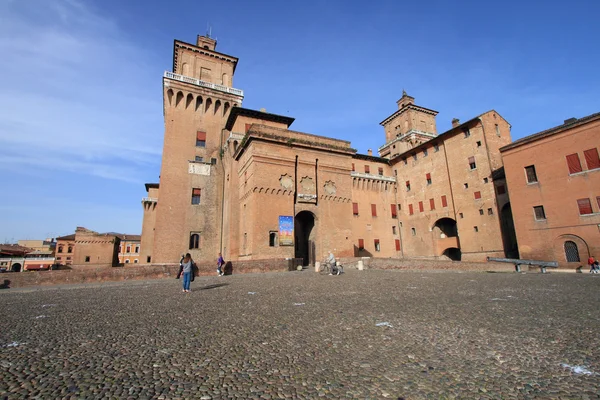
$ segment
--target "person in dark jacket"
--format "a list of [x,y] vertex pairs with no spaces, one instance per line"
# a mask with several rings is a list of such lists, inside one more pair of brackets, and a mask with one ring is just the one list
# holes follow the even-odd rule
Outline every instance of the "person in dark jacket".
[[183,261],[185,257],[186,256],[182,254],[179,264],[179,269],[178,273],[176,277],[176,279],[180,279],[180,277],[183,271]]

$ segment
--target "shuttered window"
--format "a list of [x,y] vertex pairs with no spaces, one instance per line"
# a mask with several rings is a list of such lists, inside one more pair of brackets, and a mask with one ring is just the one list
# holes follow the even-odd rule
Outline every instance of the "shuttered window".
[[425,211],[424,210],[423,202],[421,200],[419,203],[419,211],[421,212]]
[[435,210],[435,202],[433,198],[431,199],[430,200],[430,210]]
[[249,130],[251,126],[251,124],[245,124],[245,132],[246,134]]
[[379,176],[383,176],[383,169],[384,168],[380,167],[379,166],[378,171]]
[[476,191],[475,193],[474,191],[474,198],[477,199],[481,199],[481,193],[480,191]]
[[406,181],[406,185],[407,191],[410,191],[411,190],[410,181]]
[[585,198],[587,199],[578,199],[577,202],[579,210],[579,214],[582,215],[592,214],[592,210],[591,203],[589,198]]
[[352,163],[352,171],[355,171],[355,165],[356,164]]
[[364,249],[364,239],[358,239],[358,247],[360,250]]
[[409,215],[413,215],[414,214],[413,205],[411,204],[409,204]]
[[566,157],[569,173],[572,174],[577,173],[582,171],[582,169],[579,157],[577,153],[573,153],[575,154],[567,155]]
[[391,214],[392,218],[397,218],[397,209],[396,204],[391,204]]
[[447,200],[446,195],[444,195],[441,197],[442,207],[447,207]]
[[197,132],[196,146],[198,147],[206,147],[206,132],[198,131]]
[[599,151],[595,148],[587,150],[586,151],[585,149],[584,154],[588,170],[590,170],[600,168],[600,160],[598,152]]
[[376,204],[371,204],[372,214],[372,216],[377,216]]
[[358,203],[353,203],[353,215],[359,215],[358,207]]
[[374,239],[374,247],[376,252],[379,252],[380,250],[380,244],[379,239]]
[[370,169],[369,165],[365,165],[364,168],[365,173],[370,173]]
[[400,251],[401,249],[400,245],[400,241],[399,239],[395,239],[395,245],[396,251]]
[[426,175],[426,180],[428,185],[432,183],[431,175],[432,174],[428,173]]
[[196,205],[200,204],[201,198],[201,189],[197,188],[194,188],[192,191],[192,195],[191,204]]

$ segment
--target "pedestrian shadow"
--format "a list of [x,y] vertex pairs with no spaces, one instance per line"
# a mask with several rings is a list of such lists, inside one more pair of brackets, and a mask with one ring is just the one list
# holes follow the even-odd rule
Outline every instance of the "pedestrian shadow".
[[219,284],[214,284],[205,286],[200,288],[200,290],[207,290],[216,288],[229,285],[228,283],[217,283]]
[[10,287],[11,281],[7,279],[6,280],[5,278],[4,283],[0,284],[0,289],[9,289]]

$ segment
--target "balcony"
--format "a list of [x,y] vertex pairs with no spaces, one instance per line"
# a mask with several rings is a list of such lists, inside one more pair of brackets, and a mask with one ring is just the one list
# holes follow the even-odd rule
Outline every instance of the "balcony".
[[232,88],[225,86],[217,84],[207,82],[197,79],[166,71],[165,70],[164,77],[166,78],[175,80],[195,85],[196,86],[208,88],[235,95],[243,98],[244,94],[243,90]]
[[396,179],[393,177],[386,177],[388,176],[370,174],[357,172],[352,170],[351,175],[352,177],[359,178],[377,180],[384,181],[392,183],[396,183]]

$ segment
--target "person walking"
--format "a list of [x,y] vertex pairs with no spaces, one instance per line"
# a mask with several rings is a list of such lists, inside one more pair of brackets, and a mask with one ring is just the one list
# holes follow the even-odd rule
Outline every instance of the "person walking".
[[186,256],[182,254],[179,264],[179,269],[178,273],[176,277],[176,279],[180,279],[181,276],[183,272],[183,261],[185,257]]
[[191,257],[190,253],[187,253],[182,261],[183,269],[182,268],[183,274],[183,292],[186,293],[190,292],[190,286],[191,276],[193,272],[193,261]]
[[588,260],[588,264],[590,267],[590,273],[598,273],[595,270],[595,260],[594,256],[590,256]]
[[222,256],[222,253],[218,253],[217,268],[218,277],[219,276],[223,276],[224,274],[223,270],[224,260]]

